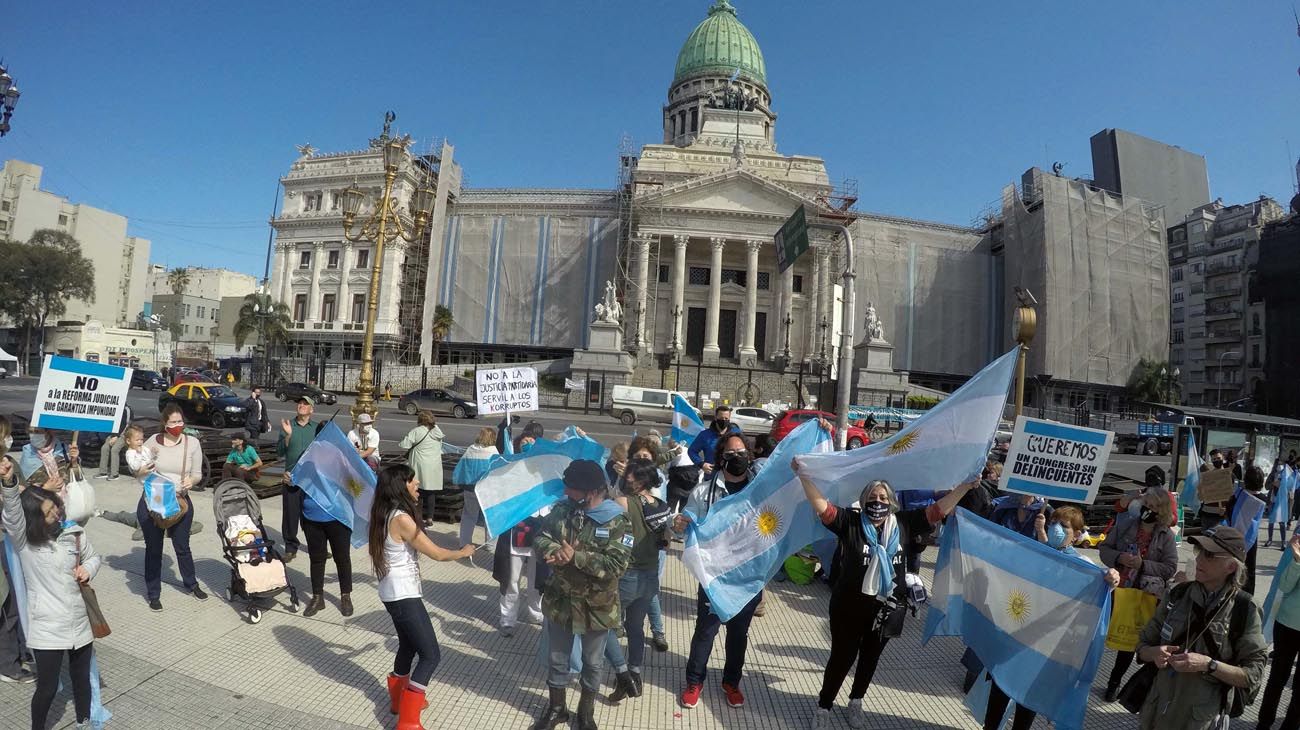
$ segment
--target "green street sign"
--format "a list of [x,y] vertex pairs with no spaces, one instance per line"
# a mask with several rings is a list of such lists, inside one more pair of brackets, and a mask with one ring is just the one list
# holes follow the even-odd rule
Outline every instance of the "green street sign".
[[774,240],[779,272],[783,272],[790,268],[799,257],[809,249],[809,242],[805,206],[800,205],[774,236]]

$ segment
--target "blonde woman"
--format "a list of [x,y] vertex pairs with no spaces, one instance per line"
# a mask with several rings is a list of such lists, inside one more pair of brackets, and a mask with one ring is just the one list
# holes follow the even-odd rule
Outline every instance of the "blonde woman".
[[475,486],[489,470],[491,459],[499,454],[496,445],[496,431],[489,427],[483,427],[479,432],[474,443],[468,447],[458,463],[453,473],[453,484],[463,489],[464,503],[459,533],[461,547],[471,544],[475,528],[482,523],[482,517],[478,501],[474,491]]

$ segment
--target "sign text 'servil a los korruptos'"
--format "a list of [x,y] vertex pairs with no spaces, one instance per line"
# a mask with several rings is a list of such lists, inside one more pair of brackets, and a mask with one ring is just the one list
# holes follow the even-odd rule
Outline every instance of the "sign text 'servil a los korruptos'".
[[481,369],[476,372],[476,398],[479,413],[484,414],[529,412],[538,410],[538,378],[536,370],[531,367],[517,367],[515,368]]
[[1003,491],[1040,496],[1049,499],[1091,504],[1095,500],[1112,448],[1114,435],[1110,432],[1021,416],[1018,420],[999,486]]
[[126,404],[132,369],[51,355],[46,357],[34,405],[32,422],[34,426],[46,429],[116,433]]

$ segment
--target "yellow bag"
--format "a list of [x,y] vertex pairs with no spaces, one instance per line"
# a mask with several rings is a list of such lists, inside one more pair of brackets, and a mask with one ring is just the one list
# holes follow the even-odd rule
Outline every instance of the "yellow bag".
[[1118,588],[1113,591],[1112,611],[1105,644],[1108,649],[1131,652],[1136,649],[1141,631],[1154,616],[1158,605],[1158,600],[1154,595],[1135,588]]

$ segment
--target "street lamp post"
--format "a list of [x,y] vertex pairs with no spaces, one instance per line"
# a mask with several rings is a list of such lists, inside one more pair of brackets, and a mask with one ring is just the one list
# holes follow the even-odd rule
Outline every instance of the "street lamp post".
[[1036,332],[1036,300],[1028,290],[1018,286],[1014,288],[1020,306],[1015,310],[1013,324],[1019,349],[1017,363],[1015,385],[1015,414],[1017,418],[1022,414],[1024,401],[1024,388],[1026,373],[1026,358],[1030,343]]
[[274,304],[270,295],[266,290],[265,281],[256,294],[253,303],[253,314],[258,323],[258,350],[260,354],[260,374],[258,383],[264,386],[269,384],[269,349],[266,342],[265,327],[266,319],[274,314]]
[[1221,408],[1222,402],[1222,394],[1224,382],[1223,371],[1223,359],[1226,357],[1241,357],[1241,352],[1228,351],[1220,354],[1218,358],[1218,387],[1217,392],[1216,407]]
[[0,64],[0,138],[10,132],[10,125],[9,121],[20,96],[19,90],[12,77],[4,66]]
[[409,242],[416,242],[423,234],[437,194],[425,180],[421,180],[411,202],[412,224],[404,223],[392,194],[400,166],[408,157],[407,149],[411,143],[410,135],[394,137],[389,134],[396,115],[391,111],[386,114],[382,135],[371,143],[382,150],[385,179],[383,190],[372,214],[361,222],[361,228],[354,233],[353,228],[365,194],[355,183],[343,192],[343,222],[345,238],[355,243],[365,240],[374,241],[374,251],[367,303],[367,316],[362,348],[357,400],[351,411],[354,418],[363,413],[374,415],[373,348],[378,309],[379,288],[383,264],[384,245],[399,236]]

